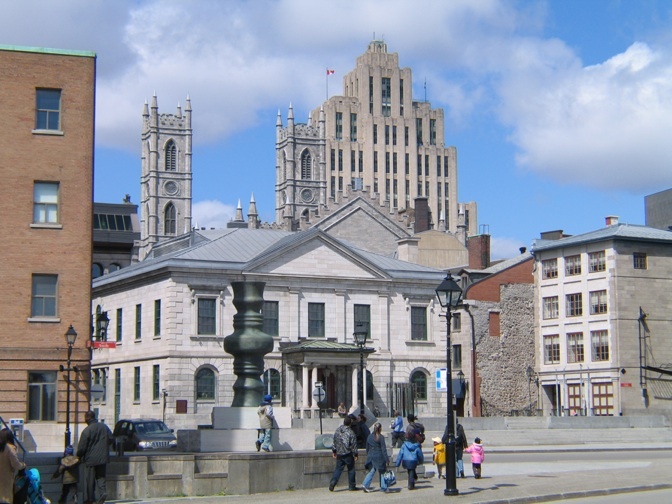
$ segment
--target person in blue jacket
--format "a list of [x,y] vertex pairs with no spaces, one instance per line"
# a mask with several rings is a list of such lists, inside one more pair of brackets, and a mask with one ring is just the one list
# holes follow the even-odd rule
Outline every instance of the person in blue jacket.
[[408,489],[411,490],[415,489],[415,483],[417,479],[417,474],[416,469],[418,465],[424,463],[424,458],[420,442],[418,440],[420,434],[419,429],[411,439],[407,439],[403,444],[397,456],[396,463],[397,468],[401,465],[408,471]]

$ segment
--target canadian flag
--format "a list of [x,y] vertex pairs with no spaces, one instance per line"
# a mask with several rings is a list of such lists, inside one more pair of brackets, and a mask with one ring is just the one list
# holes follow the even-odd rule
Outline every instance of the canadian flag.
[[330,75],[335,73],[335,70],[329,69],[327,69],[326,72],[327,75]]

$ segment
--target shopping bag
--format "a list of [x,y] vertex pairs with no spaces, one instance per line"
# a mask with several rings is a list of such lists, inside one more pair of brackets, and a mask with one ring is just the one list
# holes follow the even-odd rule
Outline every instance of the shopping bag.
[[395,473],[391,470],[389,470],[385,472],[384,471],[383,476],[387,487],[390,487],[396,484],[396,478]]

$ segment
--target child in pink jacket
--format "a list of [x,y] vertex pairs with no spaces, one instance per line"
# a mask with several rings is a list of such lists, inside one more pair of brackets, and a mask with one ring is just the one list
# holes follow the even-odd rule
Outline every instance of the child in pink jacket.
[[485,457],[483,447],[481,443],[481,439],[477,437],[472,445],[471,445],[463,451],[471,454],[471,459],[474,475],[476,479],[481,479],[481,465]]

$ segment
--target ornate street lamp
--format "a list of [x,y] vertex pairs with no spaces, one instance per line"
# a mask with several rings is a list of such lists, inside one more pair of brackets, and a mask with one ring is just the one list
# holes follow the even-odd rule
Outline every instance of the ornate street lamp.
[[[110,321],[108,316],[107,311],[98,311],[96,318],[96,341],[107,341],[107,331]],[[100,305],[98,308],[100,309]]]
[[64,368],[63,365],[60,365],[60,371],[66,371],[66,419],[65,442],[66,449],[71,443],[70,418],[70,371],[78,371],[76,367],[71,367],[71,358],[73,347],[77,337],[77,333],[71,324],[65,334],[66,341],[68,346],[67,359],[67,367]]
[[360,414],[365,414],[364,397],[364,349],[368,335],[368,331],[363,323],[357,323],[353,336],[357,345],[360,350],[360,367],[359,392]]
[[446,429],[448,436],[446,476],[446,487],[444,491],[444,495],[449,496],[459,495],[459,491],[456,487],[456,453],[452,397],[453,397],[452,382],[451,339],[451,310],[454,310],[459,304],[463,294],[461,289],[449,274],[436,289],[436,294],[440,304],[446,311],[445,315],[447,326],[446,355],[447,415],[447,427]]

